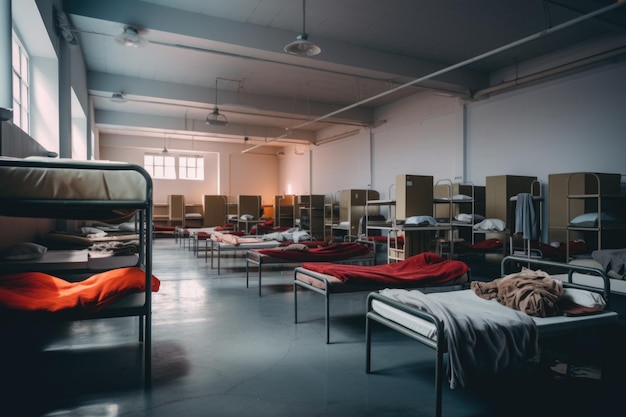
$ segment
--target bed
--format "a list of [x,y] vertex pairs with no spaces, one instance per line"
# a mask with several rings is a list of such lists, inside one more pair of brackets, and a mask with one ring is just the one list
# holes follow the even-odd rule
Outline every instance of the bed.
[[353,242],[342,242],[325,245],[316,245],[312,247],[308,244],[296,243],[269,249],[251,249],[246,252],[246,287],[249,287],[249,274],[251,265],[256,265],[258,270],[258,292],[261,297],[262,280],[262,271],[264,266],[298,266],[305,262],[329,262],[346,263],[375,264],[376,256],[375,243],[367,241],[357,241]]
[[448,260],[437,254],[429,252],[425,252],[410,257],[404,260],[388,264],[368,266],[336,264],[327,262],[311,263],[304,263],[299,267],[295,267],[293,284],[294,300],[294,321],[298,323],[298,289],[305,289],[323,295],[325,299],[325,318],[326,344],[330,343],[330,298],[335,294],[372,291],[390,287],[399,288],[429,288],[430,290],[460,288],[467,286],[471,280],[469,267],[463,262],[456,260]]
[[[626,295],[626,249],[602,249],[592,251],[589,258],[577,258],[570,260],[569,264],[591,268],[594,271],[598,270],[605,274],[608,278],[609,290],[612,294]],[[577,284],[590,286],[598,288],[604,288],[604,281],[598,277],[602,276],[597,272],[578,271],[563,277],[563,279]]]
[[[11,281],[25,291],[33,284],[33,276],[38,285],[46,282],[75,294],[82,294],[81,289],[88,287],[106,301],[93,310],[80,302],[75,307],[49,311],[31,311],[6,302],[1,306],[4,318],[30,320],[80,320],[137,316],[139,320],[139,340],[143,348],[143,361],[144,385],[151,386],[152,356],[151,316],[152,312],[152,292],[158,290],[158,280],[152,274],[152,179],[141,166],[126,163],[98,161],[78,161],[67,159],[33,158],[2,158],[0,160],[0,216],[15,218],[14,222],[30,223],[34,219],[41,220],[52,226],[64,219],[89,223],[96,221],[111,224],[136,221],[138,240],[135,266],[111,269],[103,264],[98,267],[107,269],[96,272],[89,267],[89,254],[83,250],[49,251],[43,246],[29,242],[10,242],[12,235],[4,236],[2,280],[5,285]],[[103,275],[109,279],[114,275],[119,287],[92,277]],[[113,293],[94,291],[95,287],[114,289]],[[17,300],[13,297],[7,297],[12,302]],[[13,269],[9,272],[9,263]],[[52,301],[48,298],[41,301]]]
[[[472,282],[472,289],[428,294],[419,291],[386,289],[368,294],[366,320],[366,372],[371,373],[372,336],[373,322],[399,332],[431,348],[436,351],[435,390],[435,416],[441,416],[442,390],[444,380],[443,361],[444,354],[448,354],[447,375],[451,388],[463,387],[472,379],[467,377],[474,372],[496,373],[537,356],[539,349],[538,344],[540,339],[579,331],[592,326],[604,326],[617,322],[618,314],[608,309],[609,294],[606,286],[601,290],[575,285],[569,285],[548,275],[545,271],[556,268],[566,270],[568,274],[577,271],[592,272],[586,268],[544,260],[509,256],[504,258],[501,265],[502,277],[508,276],[504,273],[511,264],[524,267],[520,273],[527,278],[535,275],[539,281],[530,280],[535,286],[538,281],[545,285],[537,292],[525,292],[529,297],[518,296],[529,288],[516,283],[519,293],[511,292],[503,296],[505,286],[499,287],[502,283],[513,283],[504,279],[488,283]],[[506,301],[502,304],[484,295],[495,288],[499,289],[495,294]],[[608,277],[600,277],[608,287]],[[508,304],[512,300],[518,300],[519,304]],[[557,315],[559,310],[570,315]],[[482,328],[490,329],[485,333],[480,332]],[[506,305],[515,305],[519,310]],[[531,270],[531,266],[542,269]],[[526,314],[521,311],[527,311],[533,315]],[[549,295],[544,297],[544,290]],[[495,333],[501,337],[494,338]]]
[[236,251],[245,252],[251,249],[266,249],[279,247],[281,242],[274,240],[267,240],[258,236],[240,235],[215,231],[210,234],[208,241],[210,256],[210,265],[212,270],[214,267],[214,259],[217,258],[217,273],[221,274],[221,257],[223,253],[233,253],[236,255]]

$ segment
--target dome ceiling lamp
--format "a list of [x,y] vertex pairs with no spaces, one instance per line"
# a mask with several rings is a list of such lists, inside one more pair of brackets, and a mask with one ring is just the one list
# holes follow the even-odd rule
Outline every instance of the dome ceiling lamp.
[[219,109],[217,105],[217,99],[218,80],[216,77],[215,84],[215,105],[213,111],[207,115],[205,122],[208,125],[219,126],[223,126],[227,125],[228,121],[225,115],[220,113]]
[[284,47],[284,51],[290,54],[298,56],[315,56],[321,52],[321,48],[312,42],[308,41],[308,35],[306,32],[306,17],[305,13],[306,7],[306,0],[303,0],[303,19],[302,32],[297,36],[296,40],[290,43]]
[[125,96],[123,92],[116,92],[114,93],[113,93],[109,100],[111,102],[121,104],[127,103],[128,101]]
[[140,36],[138,31],[135,27],[127,26],[122,33],[118,35],[115,39],[117,43],[123,46],[134,47],[142,47],[147,45],[147,41],[142,37]]

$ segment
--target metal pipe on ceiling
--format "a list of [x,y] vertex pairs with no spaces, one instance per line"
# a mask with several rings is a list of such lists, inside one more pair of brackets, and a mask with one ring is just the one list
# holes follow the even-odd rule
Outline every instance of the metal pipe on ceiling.
[[[286,129],[298,129],[323,120],[343,112],[396,92],[407,87],[411,86],[449,72],[475,62],[543,37],[574,25],[607,12],[623,6],[626,2],[623,0],[620,0],[610,5],[541,31],[505,45],[484,53],[436,71],[381,93],[316,118],[296,126]],[[244,153],[263,145],[256,145],[241,152]],[[275,138],[267,142],[280,139]]]
[[515,87],[552,76],[564,73],[573,70],[604,61],[610,60],[626,54],[626,47],[621,47],[612,50],[581,59],[565,64],[519,78],[477,91],[472,96],[473,99],[479,99],[500,91]]

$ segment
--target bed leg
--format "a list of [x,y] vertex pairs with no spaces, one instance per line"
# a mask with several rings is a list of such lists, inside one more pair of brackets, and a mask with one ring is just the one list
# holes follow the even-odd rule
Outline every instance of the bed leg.
[[152,345],[151,322],[151,317],[147,316],[144,316],[146,321],[145,325],[144,356],[144,385],[146,388],[150,388],[152,384]]
[[294,280],[293,288],[294,296],[294,323],[298,323],[298,315],[297,296],[297,285]]
[[443,373],[443,350],[441,345],[439,341],[436,351],[436,355],[435,386],[435,417],[441,417],[442,413],[442,395]]
[[329,296],[327,292],[325,295],[325,316],[326,344],[330,343],[330,313],[329,303],[330,305]]
[[249,262],[246,258],[246,288],[249,288]]
[[370,320],[366,315],[366,372],[367,374],[371,373],[371,327]]
[[138,339],[139,342],[143,342],[144,341],[145,329],[144,323],[145,319],[145,316],[138,316],[139,322],[139,326],[138,328],[139,332]]
[[260,262],[258,265],[258,294],[260,298],[261,296],[261,271],[262,267]]

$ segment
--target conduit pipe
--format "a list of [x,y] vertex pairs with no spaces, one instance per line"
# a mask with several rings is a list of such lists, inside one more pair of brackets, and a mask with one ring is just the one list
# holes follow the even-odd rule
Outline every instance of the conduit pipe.
[[577,69],[603,61],[612,59],[620,56],[626,54],[626,47],[621,47],[612,50],[574,61],[570,63],[561,65],[556,67],[519,78],[477,91],[472,96],[473,99],[478,99],[506,89],[515,87],[552,76],[560,74],[568,71]]
[[[623,0],[620,0],[610,5],[541,31],[505,45],[484,53],[444,68],[427,75],[405,83],[386,91],[344,107],[324,115],[317,117],[299,125],[290,128],[286,128],[286,132],[292,129],[298,129],[321,121],[325,119],[393,93],[400,90],[454,70],[480,60],[540,38],[569,27],[607,12],[623,6],[626,2]],[[256,145],[242,151],[243,154],[256,148],[265,145]],[[272,142],[286,136],[282,134],[280,137],[270,139],[266,143]]]

